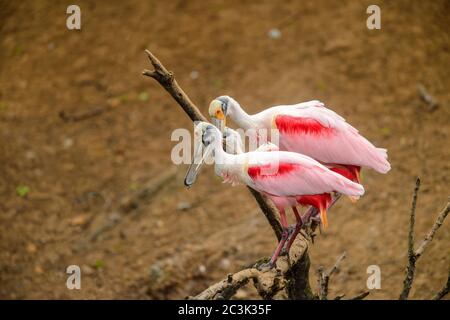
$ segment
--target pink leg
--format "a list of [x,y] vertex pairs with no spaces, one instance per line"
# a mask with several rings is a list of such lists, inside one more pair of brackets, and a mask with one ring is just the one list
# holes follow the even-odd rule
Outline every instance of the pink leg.
[[269,263],[271,267],[273,267],[288,237],[288,224],[284,210],[279,210],[280,212],[280,221],[283,228],[283,230],[282,237],[274,253],[271,258],[271,259]]
[[310,221],[310,219],[319,213],[319,210],[317,208],[310,206],[309,208],[304,215],[302,220],[306,223]]
[[302,219],[296,207],[292,207],[292,209],[294,213],[296,219],[296,223],[295,228],[285,248],[285,252],[288,253],[289,253],[290,248],[292,245],[296,237],[300,231],[302,226]]

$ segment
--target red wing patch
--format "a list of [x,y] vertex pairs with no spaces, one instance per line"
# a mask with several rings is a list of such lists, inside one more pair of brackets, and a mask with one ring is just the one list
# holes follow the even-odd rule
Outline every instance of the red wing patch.
[[265,165],[255,166],[251,166],[248,168],[248,172],[249,176],[253,179],[266,176],[269,177],[269,176],[280,175],[286,174],[293,171],[301,169],[301,167],[299,164],[285,163],[280,163],[277,165],[269,164]]
[[359,166],[347,165],[341,165],[343,166],[338,166],[330,168],[330,170],[335,172],[341,175],[354,182],[359,183],[360,183],[359,174],[360,168]]
[[298,203],[302,204],[303,205],[310,205],[319,209],[321,208],[326,209],[327,209],[332,200],[330,194],[328,193],[322,193],[324,194],[311,195],[307,195],[301,196],[297,198]]
[[310,118],[306,118],[294,117],[287,115],[280,115],[275,117],[275,122],[276,126],[281,133],[297,133],[318,135],[323,134],[330,134],[333,130],[332,128],[326,127],[316,120]]

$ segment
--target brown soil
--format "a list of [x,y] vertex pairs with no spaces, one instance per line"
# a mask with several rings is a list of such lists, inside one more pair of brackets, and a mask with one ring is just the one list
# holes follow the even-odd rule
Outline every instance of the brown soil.
[[[65,26],[67,1],[6,1],[0,3],[0,298],[12,299],[23,298],[123,298],[127,299],[180,298],[196,293],[218,279],[259,258],[270,255],[276,240],[249,193],[242,187],[223,186],[208,168],[193,188],[187,191],[182,183],[185,166],[153,196],[142,195],[135,207],[122,205],[150,181],[174,167],[170,159],[172,131],[177,128],[193,128],[189,120],[156,82],[139,74],[148,64],[143,50],[148,47],[175,73],[179,83],[204,112],[212,98],[225,93],[233,96],[247,109],[255,112],[267,106],[319,99],[344,117],[376,145],[388,148],[393,170],[387,175],[363,172],[367,194],[355,205],[344,199],[329,213],[330,230],[318,237],[312,248],[311,284],[316,285],[315,271],[319,265],[331,266],[343,250],[348,252],[341,271],[331,280],[331,296],[344,292],[348,296],[366,289],[367,267],[373,264],[381,266],[382,289],[371,292],[370,299],[399,297],[406,260],[406,235],[414,176],[421,176],[423,185],[418,204],[416,232],[419,240],[426,233],[449,196],[449,137],[450,3],[446,1],[381,1],[382,30],[366,29],[366,8],[372,1],[266,1],[180,1],[79,1],[82,13],[82,31],[68,31]],[[419,263],[412,298],[427,299],[443,285],[448,274],[450,233],[447,220]],[[67,290],[65,268],[72,263],[82,267],[82,290]],[[421,82],[441,104],[431,112],[418,96],[417,85]],[[64,122],[58,113],[81,114],[94,108],[106,108],[103,113],[81,121]],[[276,40],[267,36],[270,29],[279,28],[283,35]],[[17,196],[16,187],[28,186],[27,196]],[[239,298],[255,296],[251,288],[239,292]],[[190,76],[194,69],[199,74],[196,80]]]

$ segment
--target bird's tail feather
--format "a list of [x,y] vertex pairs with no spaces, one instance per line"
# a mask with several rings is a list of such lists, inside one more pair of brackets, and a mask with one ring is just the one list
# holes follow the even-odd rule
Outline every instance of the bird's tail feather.
[[376,148],[376,152],[373,155],[373,169],[380,173],[386,173],[391,169],[391,165],[387,159],[388,159],[387,149],[381,148]]
[[335,181],[336,182],[334,187],[336,191],[342,194],[349,196],[358,197],[362,196],[365,192],[364,187],[360,184],[352,181],[332,171],[329,171],[334,175]]

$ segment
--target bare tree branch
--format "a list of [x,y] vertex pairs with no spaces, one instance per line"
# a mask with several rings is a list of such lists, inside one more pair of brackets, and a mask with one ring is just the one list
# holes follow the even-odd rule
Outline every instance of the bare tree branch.
[[441,212],[435,222],[431,229],[419,246],[418,248],[415,252],[416,260],[421,256],[426,248],[432,240],[434,236],[437,231],[441,226],[449,213],[450,209],[450,202],[448,202],[445,207]]
[[104,107],[96,107],[80,112],[71,114],[64,111],[59,112],[59,116],[63,121],[68,122],[73,122],[80,121],[94,117],[101,114],[108,109]]
[[414,234],[415,216],[417,200],[418,192],[420,188],[420,180],[421,179],[417,178],[415,188],[413,193],[413,197],[410,214],[410,221],[408,233],[408,264],[406,270],[406,275],[404,281],[404,286],[400,298],[402,300],[407,299],[411,288],[414,277],[415,270],[415,266],[416,258],[414,252]]
[[332,268],[328,271],[328,275],[329,277],[339,269],[340,264],[342,261],[342,260],[346,258],[346,252],[344,251],[338,258]]
[[226,279],[224,279],[213,285],[194,297],[191,297],[191,299],[202,300],[218,300],[229,299],[235,294],[237,290],[244,286],[252,279],[257,279],[261,273],[258,269],[254,268],[249,268],[240,271],[234,274],[229,274]]
[[346,252],[344,251],[338,258],[333,266],[329,271],[325,271],[322,265],[318,269],[319,294],[319,299],[323,300],[327,300],[328,298],[328,293],[329,281],[332,274],[336,272],[339,268],[340,264],[342,261],[346,256]]
[[178,103],[183,109],[191,119],[193,121],[207,121],[205,117],[201,113],[197,107],[189,98],[186,94],[181,88],[176,81],[172,72],[167,70],[162,64],[149,50],[145,50],[150,61],[154,69],[153,71],[149,70],[144,70],[142,74],[151,77],[158,81],[171,95]]
[[[211,286],[199,294],[190,298],[203,300],[228,299],[232,297],[238,289],[246,285],[251,280],[253,280],[253,284],[257,290],[259,295],[264,299],[272,299],[281,289],[287,289],[289,298],[313,299],[314,297],[309,287],[309,283],[307,280],[307,274],[293,274],[293,272],[299,272],[299,270],[309,270],[309,258],[307,253],[308,245],[308,240],[303,237],[298,237],[292,246],[289,255],[280,257],[276,263],[276,267],[271,269],[262,271],[258,269],[259,265],[264,261],[257,262],[251,267],[229,275],[224,279]],[[297,266],[297,264],[303,264],[308,263],[307,269]]]
[[[192,121],[207,121],[206,117],[202,114],[198,108],[190,99],[178,84],[172,72],[167,70],[164,66],[149,50],[145,50],[145,51],[154,70],[144,70],[142,74],[154,79],[173,97],[186,113]],[[250,190],[267,219],[273,230],[278,240],[281,239],[281,226],[277,218],[276,210],[274,209],[260,193],[253,190]]]
[[440,300],[444,298],[449,292],[450,288],[450,266],[449,269],[447,281],[443,288],[436,294],[434,295],[432,299],[435,300]]
[[417,260],[421,257],[424,251],[433,238],[438,229],[440,228],[448,214],[450,210],[450,202],[447,203],[445,208],[441,212],[437,218],[431,229],[419,246],[418,250],[414,250],[414,230],[416,206],[417,202],[417,198],[420,187],[420,180],[418,177],[416,180],[416,185],[414,190],[412,203],[410,215],[410,221],[408,235],[408,264],[406,268],[406,273],[405,277],[402,291],[399,298],[401,300],[407,300],[412,286],[415,274],[415,269]]
[[357,295],[352,298],[348,299],[351,300],[361,300],[368,296],[371,293],[368,291],[364,291],[366,292],[362,292],[362,293]]
[[418,91],[421,98],[425,103],[427,103],[429,110],[429,111],[433,111],[437,108],[439,104],[438,103],[434,98],[434,97],[429,94],[425,87],[421,84],[419,84],[418,87]]

